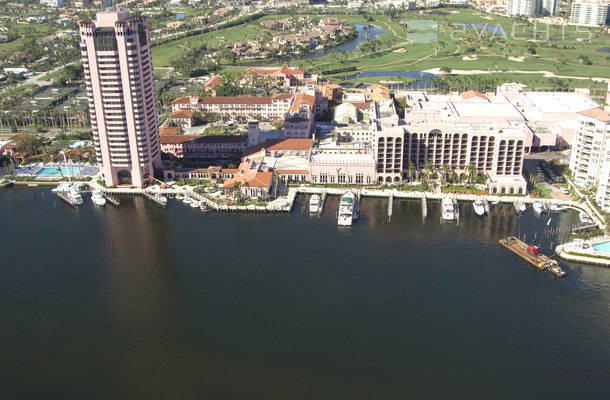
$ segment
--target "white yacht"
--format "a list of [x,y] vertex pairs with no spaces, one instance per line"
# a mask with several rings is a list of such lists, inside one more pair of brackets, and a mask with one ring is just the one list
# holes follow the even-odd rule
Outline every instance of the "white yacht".
[[484,216],[486,211],[485,210],[485,205],[483,201],[481,200],[477,200],[473,202],[473,208],[475,213],[479,216]]
[[106,199],[101,192],[102,191],[97,190],[93,190],[95,191],[92,191],[91,199],[95,205],[100,206],[104,206],[106,203]]
[[531,205],[536,213],[539,214],[543,213],[545,210],[544,204],[541,201],[537,200]]
[[525,203],[520,201],[514,201],[513,204],[514,208],[517,213],[521,213],[525,212],[527,208]]
[[353,221],[353,220],[357,218],[357,206],[358,208],[357,200],[357,196],[352,192],[347,191],[341,198],[339,206],[338,217],[338,225],[345,226],[351,226]]
[[585,213],[584,212],[580,212],[579,216],[580,222],[584,224],[592,223],[592,221],[590,217]]
[[57,187],[52,189],[52,192],[57,193],[65,193],[69,192],[72,187],[72,184],[67,182],[61,182]]
[[441,204],[441,219],[448,221],[453,221],[457,219],[456,202],[449,197],[443,197]]
[[549,211],[554,212],[562,212],[566,210],[567,208],[566,206],[559,204],[554,204],[549,207]]
[[309,212],[312,213],[316,213],[319,211],[320,201],[320,196],[316,194],[313,194],[310,199],[309,206]]
[[83,203],[83,199],[81,195],[75,188],[71,188],[67,193],[67,195],[71,202],[72,203],[76,205],[82,205]]
[[154,196],[157,202],[164,206],[167,204],[167,200],[168,201],[166,197],[160,194],[158,194]]

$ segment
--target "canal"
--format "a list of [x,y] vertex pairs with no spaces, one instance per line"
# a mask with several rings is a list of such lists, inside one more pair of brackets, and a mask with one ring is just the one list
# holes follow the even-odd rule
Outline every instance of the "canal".
[[360,220],[351,228],[336,227],[337,197],[329,197],[323,215],[311,217],[305,209],[307,198],[299,198],[291,214],[206,213],[171,201],[165,210],[142,198],[123,198],[121,208],[97,208],[89,202],[75,210],[62,203],[47,189],[11,189],[0,191],[0,209],[4,225],[0,274],[0,368],[3,398],[100,399],[116,398],[303,399],[319,398],[378,399],[602,399],[610,394],[610,269],[564,263],[568,276],[559,280],[530,266],[498,245],[498,238],[520,231],[547,251],[579,217],[572,211],[538,219],[531,210],[518,217],[511,206],[495,205],[487,218],[475,218],[471,205],[462,202],[460,224],[440,222],[438,202],[428,201],[428,217],[423,220],[419,201],[395,200],[391,222],[387,217],[387,200],[363,199]]

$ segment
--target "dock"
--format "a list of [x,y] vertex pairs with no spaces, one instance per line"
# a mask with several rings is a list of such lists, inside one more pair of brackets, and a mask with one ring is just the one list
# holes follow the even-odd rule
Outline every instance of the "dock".
[[537,247],[534,252],[530,251],[531,246],[529,246],[524,242],[514,236],[510,236],[499,240],[499,244],[520,257],[535,267],[541,270],[546,270],[552,273],[556,276],[561,277],[565,276],[566,274],[561,268],[556,261],[545,255],[537,251]]
[[166,204],[162,203],[156,196],[146,191],[141,192],[144,196],[145,197],[152,201],[161,207],[166,207]]
[[104,192],[102,192],[102,194],[107,201],[111,204],[116,207],[119,207],[120,205],[120,200],[116,197]]
[[387,212],[388,214],[388,218],[391,219],[393,211],[393,203],[394,197],[393,193],[390,193],[388,200],[388,208]]

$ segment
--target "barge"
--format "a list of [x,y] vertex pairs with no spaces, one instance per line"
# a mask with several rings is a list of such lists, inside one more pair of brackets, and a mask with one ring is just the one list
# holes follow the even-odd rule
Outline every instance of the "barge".
[[513,235],[499,240],[499,244],[509,250],[540,270],[546,270],[558,277],[562,277],[568,274],[560,267],[558,262],[539,252],[537,246],[530,246]]

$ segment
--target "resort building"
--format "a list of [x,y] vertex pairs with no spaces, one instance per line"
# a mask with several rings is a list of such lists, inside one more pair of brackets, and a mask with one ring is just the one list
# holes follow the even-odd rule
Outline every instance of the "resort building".
[[165,134],[160,136],[160,140],[161,150],[167,158],[171,158],[194,162],[197,161],[205,161],[223,159],[238,159],[246,148],[248,140],[246,136],[214,135],[208,135],[204,136],[196,135],[179,135]]
[[233,177],[226,180],[223,184],[224,191],[232,191],[238,188],[242,196],[254,198],[264,197],[270,195],[274,182],[274,172],[264,161],[265,156],[263,151],[250,156],[244,157]]
[[194,119],[194,111],[187,109],[181,109],[171,113],[169,117],[169,121],[173,122],[182,127],[188,128],[192,127]]
[[596,201],[603,209],[610,209],[610,113],[600,108],[593,108],[579,113],[579,125],[573,147],[571,151],[569,167],[575,184],[597,190],[596,195]]
[[241,96],[227,97],[223,96],[215,97],[183,97],[175,99],[172,103],[172,111],[185,110],[198,110],[210,113],[216,113],[224,117],[235,118],[283,119],[293,100],[293,94],[278,94],[269,97],[249,96]]
[[375,183],[375,160],[372,154],[330,154],[322,152],[320,153],[312,154],[310,161],[310,171],[311,181],[315,183],[346,184],[371,184]]
[[107,186],[114,186],[124,184],[142,186],[154,175],[155,169],[161,167],[161,157],[151,58],[146,20],[140,17],[131,16],[128,12],[99,12],[95,21],[80,21],[81,51],[96,158],[101,167],[104,181]]

